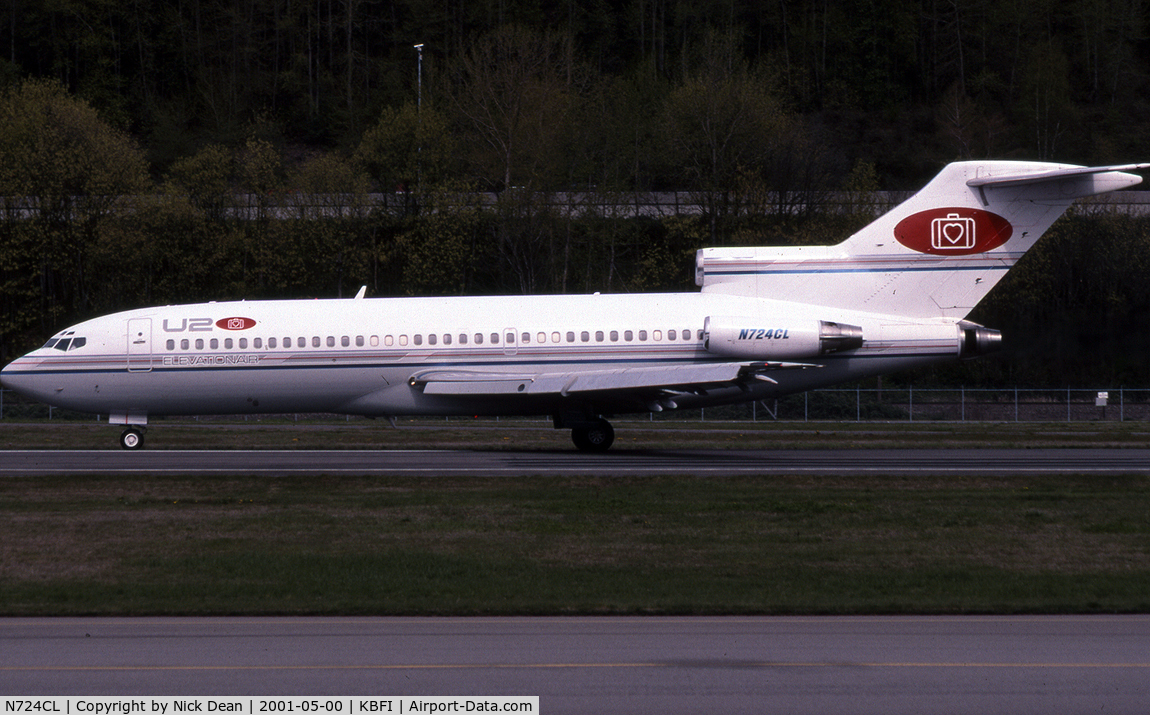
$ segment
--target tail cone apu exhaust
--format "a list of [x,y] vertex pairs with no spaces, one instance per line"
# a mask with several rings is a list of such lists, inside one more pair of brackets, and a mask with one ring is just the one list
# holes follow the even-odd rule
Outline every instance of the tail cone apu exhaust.
[[993,353],[1000,350],[1002,337],[999,331],[991,329],[963,320],[959,324],[961,350],[959,355],[963,358],[976,357]]

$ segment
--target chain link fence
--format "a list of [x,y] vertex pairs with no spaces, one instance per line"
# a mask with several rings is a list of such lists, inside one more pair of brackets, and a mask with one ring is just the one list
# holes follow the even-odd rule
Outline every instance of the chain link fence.
[[[1150,389],[1116,388],[1101,389],[1089,388],[917,388],[910,386],[893,388],[840,388],[816,390],[772,400],[700,410],[669,411],[651,415],[650,420],[850,421],[1051,422],[1122,421],[1150,421]],[[97,416],[60,409],[29,400],[11,391],[0,389],[0,419],[19,420],[99,420]]]

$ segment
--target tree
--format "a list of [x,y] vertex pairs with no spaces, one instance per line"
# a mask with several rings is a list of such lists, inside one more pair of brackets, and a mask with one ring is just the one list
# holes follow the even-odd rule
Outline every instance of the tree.
[[712,240],[715,236],[715,222],[719,216],[729,211],[730,192],[735,186],[740,170],[746,167],[756,172],[769,164],[777,147],[776,140],[787,126],[788,117],[779,98],[769,90],[766,77],[750,69],[735,53],[730,43],[712,34],[701,50],[699,64],[669,96],[666,104],[664,141],[670,150],[669,159],[699,196],[712,220]]
[[168,183],[174,191],[186,194],[193,205],[204,211],[209,218],[216,221],[223,220],[226,206],[231,202],[231,184],[233,171],[231,152],[221,145],[213,144],[203,148],[193,156],[181,158],[171,164],[167,176]]
[[409,101],[399,108],[384,108],[377,123],[366,131],[353,157],[382,189],[408,192],[437,186],[447,178],[455,150],[455,143],[445,116],[429,103],[421,108]]
[[576,61],[572,40],[515,26],[506,26],[480,39],[460,58],[450,76],[450,93],[453,108],[465,129],[476,140],[467,144],[472,150],[472,161],[478,175],[489,185],[502,188],[521,186],[544,188],[565,176],[567,138],[571,135],[570,123],[584,82],[583,71]]
[[[5,203],[4,225],[0,233],[0,253],[23,257],[3,266],[4,282],[13,290],[0,299],[7,304],[0,313],[10,318],[0,329],[5,337],[17,334],[38,324],[42,333],[64,313],[91,308],[92,297],[88,293],[87,261],[104,225],[136,195],[150,186],[143,155],[126,135],[107,124],[88,103],[71,97],[59,83],[33,79],[0,95],[0,195]],[[27,281],[39,282],[35,291]],[[33,310],[26,301],[39,302]]]

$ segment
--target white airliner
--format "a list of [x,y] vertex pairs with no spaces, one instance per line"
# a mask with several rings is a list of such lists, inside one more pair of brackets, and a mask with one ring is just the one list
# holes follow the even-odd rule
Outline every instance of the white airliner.
[[707,248],[695,259],[699,293],[370,299],[300,300],[221,302],[138,309],[93,319],[68,328],[0,371],[3,386],[54,406],[107,415],[110,423],[125,426],[120,445],[139,449],[149,416],[322,412],[386,417],[428,415],[552,415],[556,428],[571,429],[575,446],[592,452],[609,449],[615,434],[603,415],[703,407],[763,399],[898,370],[987,353],[999,347],[1001,334],[963,319],[1075,199],[1136,185],[1147,164],[1089,168],[1049,163],[984,161],[949,164],[922,190],[839,245],[812,247]]

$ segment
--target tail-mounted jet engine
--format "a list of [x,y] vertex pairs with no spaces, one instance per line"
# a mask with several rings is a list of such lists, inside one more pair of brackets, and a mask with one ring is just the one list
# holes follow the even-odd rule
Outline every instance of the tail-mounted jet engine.
[[1002,337],[1000,332],[968,321],[959,321],[960,357],[965,358],[971,358],[996,352],[1000,350]]
[[863,343],[862,327],[827,321],[800,321],[782,320],[774,321],[746,318],[709,316],[704,324],[704,345],[709,352],[722,356],[763,360],[789,360],[810,358],[829,353],[860,348]]

